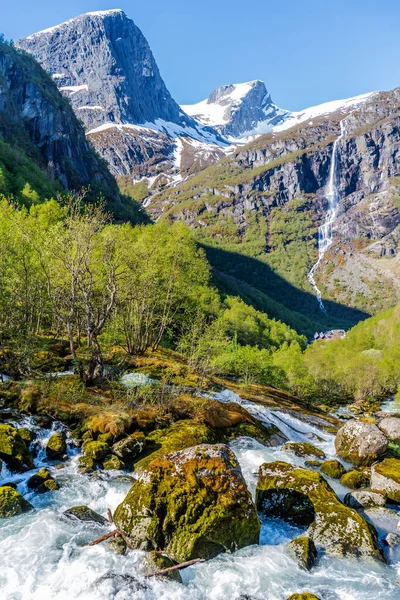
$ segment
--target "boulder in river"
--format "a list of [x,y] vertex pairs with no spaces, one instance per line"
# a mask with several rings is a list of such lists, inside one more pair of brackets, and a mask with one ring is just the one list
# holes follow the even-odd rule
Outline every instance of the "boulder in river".
[[325,479],[317,472],[294,466],[281,461],[266,463],[260,466],[256,494],[256,502],[258,510],[268,516],[281,518],[299,526],[308,526],[307,534],[314,542],[317,548],[331,555],[342,556],[372,557],[382,559],[381,553],[377,546],[377,538],[375,530],[354,510],[343,505]]
[[317,557],[317,550],[314,543],[310,537],[302,536],[295,539],[288,543],[287,547],[290,555],[296,560],[300,567],[306,570],[310,571],[315,564]]
[[361,471],[351,470],[343,475],[340,479],[340,483],[345,487],[352,489],[357,489],[365,487],[369,484],[369,478],[366,474]]
[[375,490],[386,492],[388,499],[389,499],[400,504],[400,459],[389,458],[372,466],[371,473],[371,488]]
[[28,479],[27,484],[30,489],[34,489],[41,493],[45,493],[49,491],[54,491],[59,489],[60,487],[56,480],[55,480],[47,469],[43,467],[38,472],[33,475]]
[[357,420],[353,420],[346,423],[338,432],[335,441],[335,445],[337,454],[346,460],[357,466],[370,465],[386,452],[388,447],[388,438],[375,424]]
[[9,486],[2,486],[0,489],[0,518],[6,518],[16,516],[29,511],[33,509],[33,506],[17,491],[13,488]]
[[119,457],[114,455],[111,455],[106,457],[105,461],[103,463],[103,468],[106,470],[121,470],[125,468],[125,464],[121,461]]
[[385,506],[386,502],[386,494],[379,492],[366,489],[352,492],[348,494],[344,497],[344,503],[348,506],[356,509],[373,507],[378,506]]
[[111,448],[105,442],[97,441],[86,441],[83,446],[83,450],[86,457],[90,458],[97,462],[102,462],[107,456],[111,454]]
[[321,466],[321,472],[327,476],[333,479],[340,479],[346,472],[344,467],[338,460],[334,459],[330,460],[324,462]]
[[64,458],[67,452],[66,439],[66,435],[62,432],[57,432],[52,435],[49,439],[46,448],[46,454],[48,459],[53,460],[60,460]]
[[326,457],[323,451],[312,444],[308,442],[286,442],[282,447],[282,451],[287,452],[299,457],[314,457],[318,459],[323,459]]
[[98,524],[103,525],[107,524],[107,519],[102,516],[91,509],[85,505],[73,507],[67,510],[63,514],[67,517],[81,521],[88,522],[93,522]]
[[36,433],[32,431],[27,428],[20,428],[18,431],[20,436],[25,442],[28,447],[36,438]]
[[287,599],[288,600],[321,600],[313,594],[311,593],[305,592],[307,593],[298,593],[294,594]]
[[[145,557],[141,568],[145,571],[146,575],[149,575],[156,572],[173,566],[178,564],[165,555],[153,551],[147,553]],[[178,583],[182,583],[182,579],[179,570],[171,571],[162,576],[167,579],[174,581]]]
[[112,450],[115,455],[121,459],[125,461],[131,461],[141,454],[145,448],[146,440],[145,435],[141,432],[136,432],[128,437],[123,439],[112,446]]
[[27,447],[26,443],[20,435],[17,428],[6,424],[0,424],[0,457],[7,465],[11,469],[19,472],[34,468],[34,464],[32,456]]
[[400,445],[400,417],[390,416],[391,417],[386,417],[379,421],[378,426],[386,435],[390,440]]
[[246,546],[259,543],[260,521],[237,460],[228,446],[222,444],[210,445],[203,444],[156,458],[149,464],[145,474],[135,482],[124,501],[117,508],[114,515],[115,525],[122,533],[129,547],[147,550],[164,550],[173,561],[182,562],[196,558],[210,559],[222,552],[237,550]]

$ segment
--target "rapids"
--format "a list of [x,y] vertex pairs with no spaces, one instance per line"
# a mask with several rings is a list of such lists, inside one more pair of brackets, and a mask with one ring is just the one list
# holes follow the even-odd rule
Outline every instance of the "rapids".
[[[26,482],[33,471],[12,476],[3,465],[0,484],[11,480],[18,484],[18,489],[35,507],[35,511],[0,521],[0,596],[2,600],[236,600],[242,593],[261,600],[285,600],[294,592],[309,591],[326,600],[398,600],[400,593],[400,555],[386,552],[390,565],[376,564],[371,562],[323,557],[311,573],[302,571],[286,552],[285,543],[299,535],[301,530],[275,519],[263,519],[260,546],[253,546],[180,571],[185,584],[143,578],[139,567],[145,553],[133,551],[122,557],[114,553],[105,543],[91,548],[85,544],[107,532],[110,527],[66,519],[61,513],[72,506],[85,504],[105,516],[109,507],[113,512],[128,490],[132,482],[121,472],[97,472],[93,475],[79,474],[77,466],[80,450],[68,439],[69,460],[61,468],[45,459],[45,446],[50,434],[64,427],[55,421],[51,429],[42,429],[36,425],[34,417],[21,417],[17,413],[12,423],[18,427],[29,427],[37,432],[35,465],[48,467],[61,486],[61,490],[41,495],[28,490]],[[292,414],[253,404],[226,390],[212,396],[222,402],[231,401],[240,403],[265,424],[276,424],[285,436],[294,441],[309,441],[324,450],[328,458],[334,456],[334,436]],[[283,460],[301,465],[305,460],[288,454],[277,447],[265,447],[250,438],[240,438],[230,444],[239,461],[250,490],[254,494],[258,467],[265,461]],[[385,509],[367,517],[378,526],[381,537],[394,530],[399,516]],[[340,497],[349,491],[334,481],[332,485]]]

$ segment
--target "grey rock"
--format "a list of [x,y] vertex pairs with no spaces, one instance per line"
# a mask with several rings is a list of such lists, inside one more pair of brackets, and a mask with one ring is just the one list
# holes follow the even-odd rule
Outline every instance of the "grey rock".
[[359,490],[346,494],[344,499],[344,503],[351,508],[366,508],[378,506],[385,506],[386,502],[386,494],[378,492],[369,490]]
[[400,416],[396,417],[386,417],[379,421],[378,426],[387,436],[390,440],[396,443],[400,443]]
[[81,521],[88,522],[93,522],[98,524],[103,525],[107,524],[107,520],[102,516],[97,513],[88,507],[84,505],[80,506],[76,506],[66,510],[63,514],[67,517]]
[[400,535],[397,534],[393,532],[389,533],[388,533],[385,539],[385,540],[389,547],[394,548],[400,545]]
[[387,451],[388,443],[388,439],[376,425],[369,423],[356,420],[353,420],[348,422],[339,430],[335,439],[335,445],[337,454],[346,460],[356,465],[370,465]]

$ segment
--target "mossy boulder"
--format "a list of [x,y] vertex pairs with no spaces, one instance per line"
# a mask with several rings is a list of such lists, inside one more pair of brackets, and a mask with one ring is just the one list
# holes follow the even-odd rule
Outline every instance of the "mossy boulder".
[[0,489],[0,518],[6,518],[16,516],[29,511],[34,507],[18,492],[13,488],[9,486],[2,486]]
[[32,456],[28,449],[24,440],[20,435],[19,430],[10,425],[2,424],[0,426],[0,459],[2,459],[10,469],[15,471],[20,472],[34,468],[34,464]]
[[46,454],[48,459],[53,460],[63,460],[67,452],[66,437],[64,432],[57,432],[50,437],[46,447]]
[[148,465],[147,472],[135,482],[124,501],[119,505],[114,515],[115,525],[122,533],[130,547],[148,550],[163,550],[174,560],[181,562],[195,558],[211,559],[222,552],[235,550],[259,542],[260,521],[250,494],[246,486],[240,467],[234,454],[225,444],[209,445],[204,444],[156,458]]
[[36,433],[31,431],[27,428],[19,428],[18,431],[21,438],[23,439],[27,446],[29,446],[36,438]]
[[330,478],[335,479],[340,479],[346,472],[346,470],[342,464],[337,460],[333,459],[334,460],[329,460],[324,462],[321,466],[321,472]]
[[97,441],[108,443],[107,444],[111,447],[114,442],[114,435],[110,433],[103,433],[99,435],[98,434]]
[[287,544],[287,546],[289,553],[297,562],[302,569],[310,571],[315,564],[317,558],[317,550],[314,543],[310,538],[305,536],[301,536],[293,540]]
[[123,537],[122,536],[118,536],[116,537],[112,537],[109,541],[107,545],[112,550],[117,554],[123,556],[126,554],[128,548],[126,543]]
[[282,447],[282,451],[292,454],[299,457],[314,457],[318,459],[325,459],[326,455],[322,450],[316,447],[312,444],[308,442],[286,442]]
[[131,462],[138,456],[142,453],[144,449],[146,444],[146,440],[145,435],[141,432],[136,432],[131,435],[121,440],[112,446],[112,450],[114,454],[122,460],[127,462]]
[[98,441],[88,441],[83,444],[83,449],[85,456],[90,458],[97,462],[103,462],[106,457],[111,454],[111,449],[109,445],[104,442]]
[[305,592],[307,593],[298,593],[294,594],[287,599],[288,600],[321,600],[313,594],[311,593]]
[[335,445],[337,454],[349,462],[357,466],[370,465],[386,453],[389,441],[386,435],[373,423],[368,423],[357,420],[353,420],[348,422],[340,428],[335,439]]
[[400,460],[395,458],[387,458],[383,462],[373,465],[371,471],[371,488],[374,490],[385,492],[388,498],[389,499],[400,504]]
[[359,489],[365,487],[369,484],[369,477],[364,473],[360,471],[352,470],[343,475],[340,479],[340,483],[345,487],[352,489]]
[[89,473],[95,470],[96,468],[96,463],[91,457],[85,456],[80,456],[78,460],[78,467],[80,472],[83,473]]
[[47,469],[43,467],[36,473],[29,478],[27,482],[28,488],[36,490],[40,493],[45,493],[49,491],[54,491],[59,489],[60,487],[57,481],[55,480]]
[[106,525],[108,521],[101,515],[97,513],[85,505],[78,506],[72,507],[63,513],[66,517],[77,520],[85,522],[91,522],[96,523],[100,525]]
[[203,423],[189,419],[184,419],[172,424],[169,428],[152,431],[146,438],[146,451],[144,456],[135,463],[135,471],[139,472],[144,470],[151,461],[158,456],[192,447],[204,443],[214,443],[216,440],[216,434],[210,427]]
[[383,418],[379,423],[378,426],[385,434],[391,441],[397,444],[400,444],[400,416],[396,417],[397,416],[391,416]]
[[323,463],[321,461],[317,460],[308,460],[304,463],[306,467],[313,468],[320,468]]
[[[152,551],[147,553],[144,560],[142,564],[142,569],[146,575],[149,575],[156,572],[173,566],[178,564],[165,555],[161,554]],[[182,579],[179,570],[174,570],[162,576],[164,578],[178,583],[182,583]]]
[[375,530],[355,511],[343,505],[322,475],[317,472],[294,466],[281,461],[266,463],[260,467],[256,493],[256,502],[258,510],[268,516],[281,518],[299,526],[308,526],[307,534],[314,542],[317,548],[328,554],[339,556],[373,557],[378,559],[382,559],[381,553],[377,546],[377,538]]
[[114,455],[109,455],[111,456],[107,456],[103,463],[103,468],[106,470],[122,470],[126,467],[125,466],[124,462],[118,457]]

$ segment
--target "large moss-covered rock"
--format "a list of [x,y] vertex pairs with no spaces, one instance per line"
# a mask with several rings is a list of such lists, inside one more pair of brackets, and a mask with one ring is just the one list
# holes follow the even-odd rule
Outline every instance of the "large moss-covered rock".
[[103,525],[107,524],[107,520],[102,516],[91,509],[87,505],[78,506],[72,507],[64,512],[63,514],[69,518],[75,519],[80,521],[89,522],[93,522],[98,524]]
[[400,416],[397,417],[393,416],[383,418],[378,424],[378,427],[383,431],[390,440],[400,445]]
[[32,469],[34,465],[32,456],[29,451],[25,442],[18,432],[18,430],[10,425],[2,424],[0,426],[0,457],[7,465],[11,469],[17,471],[22,471]]
[[19,428],[18,431],[20,436],[28,446],[36,439],[36,433],[32,431],[27,428]]
[[314,543],[310,538],[305,536],[302,536],[295,539],[288,543],[287,547],[290,555],[296,560],[300,567],[306,570],[311,570],[315,564],[317,557],[317,550]]
[[78,460],[79,471],[82,473],[90,473],[96,469],[96,463],[91,457],[85,456],[80,456]]
[[111,454],[111,449],[107,443],[99,441],[88,441],[83,444],[83,449],[85,456],[92,459],[97,462],[102,462],[107,456]]
[[340,479],[340,483],[345,487],[352,489],[358,489],[367,486],[369,482],[369,477],[364,473],[360,471],[352,470],[343,475]]
[[382,558],[376,542],[376,533],[366,521],[355,511],[343,505],[325,479],[317,472],[294,466],[281,461],[266,463],[260,466],[256,495],[257,508],[266,515],[284,519],[296,525],[308,526],[307,536],[311,538],[318,549],[332,555]]
[[34,489],[41,493],[45,493],[49,491],[53,491],[58,490],[60,486],[47,469],[43,467],[36,473],[29,478],[27,484],[30,489]]
[[173,559],[179,562],[196,558],[209,559],[222,552],[235,550],[259,542],[260,522],[235,455],[226,445],[213,445],[201,445],[154,459],[148,466],[146,474],[136,481],[125,499],[118,507],[114,515],[114,522],[125,538],[130,547],[148,550],[163,550]]
[[346,423],[338,432],[335,441],[335,445],[337,454],[346,460],[357,466],[370,465],[386,452],[388,447],[388,437],[374,424],[353,420]]
[[62,460],[65,456],[67,452],[66,437],[63,432],[59,432],[54,434],[50,437],[46,447],[46,454],[48,459],[53,460]]
[[[150,551],[152,552],[147,553],[143,562],[142,568],[146,575],[150,575],[161,570],[174,566],[177,563],[173,561],[165,555],[159,554],[154,551]],[[177,570],[171,571],[163,575],[163,578],[168,579],[174,581],[178,583],[182,583],[182,579],[178,568]]]
[[390,500],[400,503],[400,459],[389,458],[384,460],[384,461],[373,466],[371,470],[371,489],[385,492]]
[[6,518],[16,516],[29,511],[34,507],[18,492],[13,488],[9,486],[2,486],[0,489],[0,518]]
[[282,447],[282,451],[287,452],[299,457],[314,457],[318,459],[325,459],[325,453],[320,449],[308,442],[286,442]]
[[103,463],[103,468],[106,470],[121,470],[125,468],[125,466],[124,462],[120,460],[121,459],[114,455],[111,455],[106,457],[105,461]]
[[203,423],[193,420],[185,419],[174,423],[169,428],[152,431],[146,438],[146,455],[135,463],[135,471],[139,472],[144,470],[151,461],[158,456],[192,447],[204,443],[214,443],[216,440],[216,434],[210,427]]
[[112,450],[115,455],[121,459],[127,462],[131,462],[138,456],[142,453],[145,447],[146,441],[145,435],[141,432],[136,432],[131,435],[123,439],[112,446]]
[[346,472],[346,471],[342,464],[338,460],[332,459],[334,460],[329,460],[324,462],[321,466],[321,472],[333,479],[340,479]]

